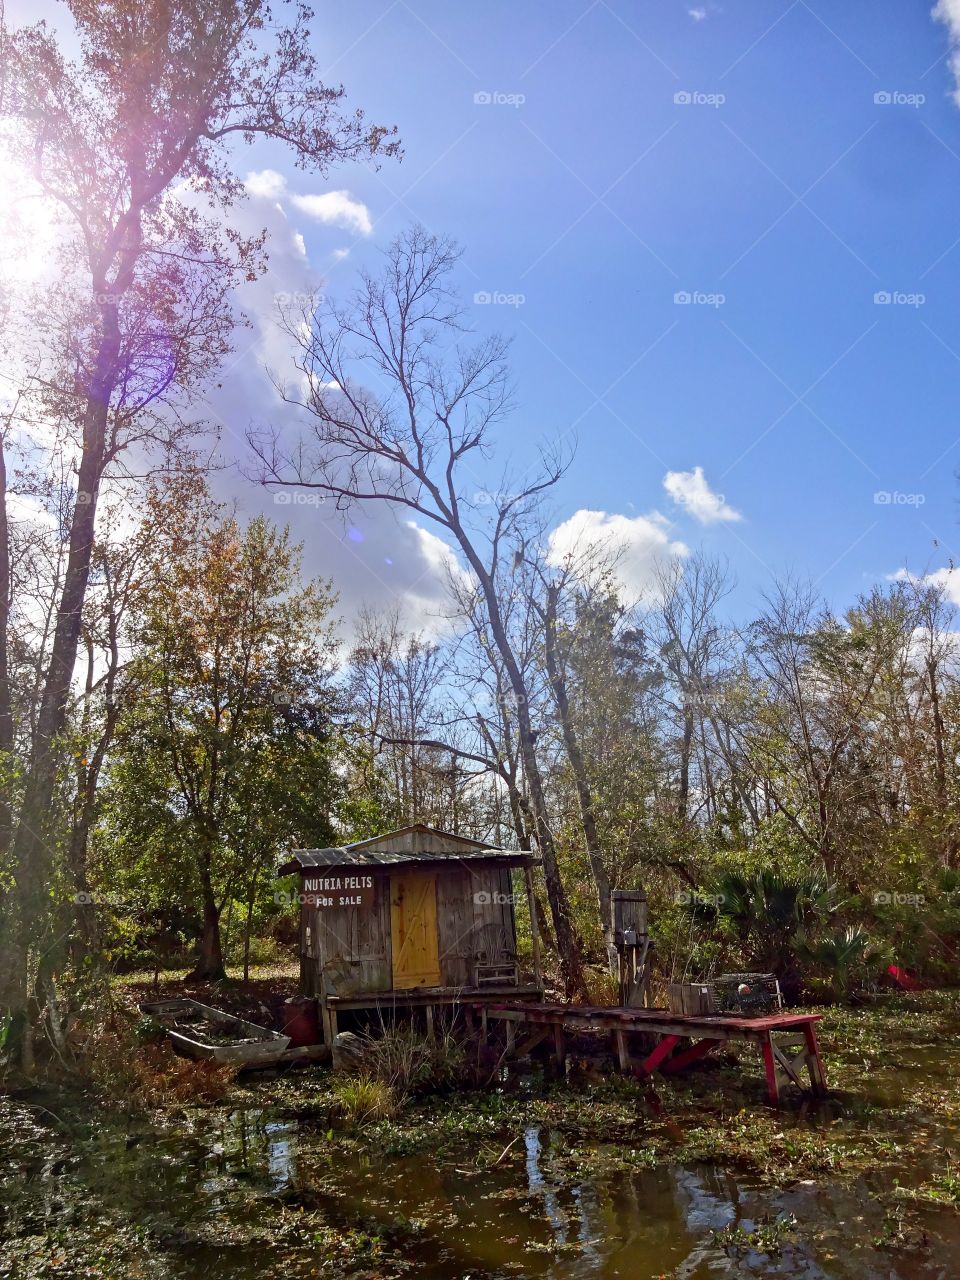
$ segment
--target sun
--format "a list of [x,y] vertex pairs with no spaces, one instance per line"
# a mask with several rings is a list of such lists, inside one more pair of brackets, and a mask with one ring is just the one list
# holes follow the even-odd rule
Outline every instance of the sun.
[[42,195],[30,174],[14,160],[0,152],[0,272],[5,283],[11,285],[41,282],[46,278],[52,278],[56,270],[54,250],[57,242],[57,219],[51,201]]

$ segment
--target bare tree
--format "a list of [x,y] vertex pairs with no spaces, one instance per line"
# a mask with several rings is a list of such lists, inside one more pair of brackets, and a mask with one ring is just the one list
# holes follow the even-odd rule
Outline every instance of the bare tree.
[[255,434],[252,442],[262,465],[260,477],[264,483],[313,487],[334,495],[341,504],[378,500],[406,510],[444,531],[462,555],[484,609],[485,621],[515,700],[520,750],[547,887],[564,983],[570,995],[584,991],[580,948],[559,868],[522,671],[505,623],[504,602],[511,594],[513,565],[523,554],[523,529],[544,493],[554,485],[564,469],[559,458],[547,458],[535,477],[515,484],[505,482],[499,495],[480,494],[478,466],[492,445],[492,431],[509,409],[509,391],[504,340],[494,336],[469,345],[456,341],[464,328],[450,280],[458,256],[452,244],[416,227],[391,244],[381,276],[364,273],[357,293],[345,308],[324,302],[314,314],[287,315],[287,328],[298,349],[297,363],[309,389],[305,396],[283,387],[287,400],[309,411],[312,433],[289,448],[274,430]]

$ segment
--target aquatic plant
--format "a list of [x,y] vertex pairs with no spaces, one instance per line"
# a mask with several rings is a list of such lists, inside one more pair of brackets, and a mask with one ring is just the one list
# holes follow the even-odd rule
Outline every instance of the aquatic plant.
[[385,1081],[365,1075],[355,1076],[339,1075],[334,1078],[332,1087],[337,1108],[342,1115],[357,1124],[376,1122],[391,1119],[399,1110],[399,1101],[391,1085]]

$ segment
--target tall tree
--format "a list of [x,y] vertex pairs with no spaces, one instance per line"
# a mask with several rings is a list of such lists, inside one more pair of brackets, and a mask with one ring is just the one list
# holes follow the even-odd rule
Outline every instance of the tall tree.
[[504,340],[494,336],[469,347],[456,343],[464,325],[450,279],[458,254],[448,242],[416,227],[392,242],[380,277],[364,273],[358,295],[345,307],[324,303],[313,313],[289,315],[287,324],[308,389],[306,399],[292,390],[285,393],[312,417],[312,437],[288,449],[274,431],[261,433],[252,440],[261,460],[263,482],[317,488],[344,502],[380,501],[415,514],[444,532],[462,556],[483,609],[489,637],[503,665],[515,705],[521,755],[547,887],[565,986],[570,994],[584,991],[580,948],[558,862],[523,673],[506,625],[504,600],[509,600],[517,557],[522,561],[526,530],[543,494],[553,486],[564,469],[557,459],[545,459],[542,471],[521,484],[504,483],[492,502],[477,502],[475,463],[492,447],[492,432],[509,408],[509,389]]
[[[137,751],[167,796],[166,810],[178,815],[184,846],[193,852],[192,875],[203,913],[196,977],[215,978],[224,976],[220,921],[223,905],[242,884],[256,883],[272,841],[273,851],[303,826],[306,774],[328,771],[329,676],[336,645],[328,625],[332,599],[326,584],[300,582],[300,548],[260,517],[243,530],[234,519],[212,519],[200,494],[185,510],[171,511],[166,533],[153,541],[150,571],[144,580],[131,670],[140,694],[122,726],[126,752]],[[324,790],[314,779],[314,803],[320,810]],[[329,827],[329,812],[320,812],[321,826]]]
[[53,837],[48,822],[59,760],[57,744],[65,724],[93,548],[98,500],[107,470],[134,441],[147,442],[183,415],[190,393],[211,376],[230,344],[234,321],[228,298],[233,285],[261,270],[263,236],[244,237],[230,225],[230,210],[243,193],[229,156],[231,144],[269,138],[290,148],[299,167],[323,173],[333,161],[395,150],[384,130],[342,113],[342,90],[323,85],[309,47],[309,11],[302,3],[287,4],[279,21],[262,0],[67,0],[81,51],[77,63],[66,60],[49,28],[42,24],[3,34],[2,112],[14,122],[12,149],[65,222],[64,270],[74,286],[68,327],[58,321],[66,306],[47,311],[48,367],[37,388],[49,414],[72,423],[76,438],[77,496],[70,519],[68,560],[56,607],[56,621],[15,839],[15,867],[19,892],[18,929],[10,1005],[18,1028],[25,1024],[34,918],[43,911],[51,874]]

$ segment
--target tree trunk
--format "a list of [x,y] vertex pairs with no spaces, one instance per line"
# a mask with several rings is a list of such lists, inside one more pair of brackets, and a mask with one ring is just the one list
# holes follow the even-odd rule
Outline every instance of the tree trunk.
[[677,818],[682,827],[686,825],[688,817],[690,782],[690,768],[694,730],[694,719],[693,710],[688,701],[686,692],[684,692],[683,717],[683,727],[680,756],[679,793],[677,800]]
[[593,797],[585,762],[571,713],[557,634],[557,617],[559,590],[554,584],[547,587],[547,604],[544,617],[545,631],[545,658],[547,671],[557,708],[565,747],[575,784],[586,846],[597,895],[599,914],[603,925],[607,948],[607,960],[612,973],[616,973],[617,953],[615,948],[611,910],[611,885],[603,857],[597,828]]
[[53,815],[59,760],[58,740],[64,728],[81,627],[81,614],[86,592],[94,544],[96,511],[103,465],[110,399],[115,385],[120,342],[116,303],[103,306],[104,331],[98,349],[86,403],[76,503],[72,514],[67,565],[58,610],[50,661],[43,689],[32,756],[24,784],[22,808],[13,845],[14,872],[17,894],[16,966],[24,981],[14,992],[13,1018],[26,1011],[31,951],[42,931],[40,923],[49,909],[55,839]]
[[212,860],[209,846],[204,844],[200,852],[200,878],[203,900],[203,925],[200,939],[198,961],[190,975],[190,979],[217,981],[226,977],[224,965],[220,927],[220,910],[214,894],[211,873]]
[[[0,768],[5,776],[10,763],[13,745],[13,725],[9,665],[9,612],[11,600],[11,581],[9,527],[7,514],[5,440],[0,433]],[[4,857],[9,848],[12,832],[12,808],[9,797],[9,789],[4,780],[0,788],[0,860]]]
[[[13,823],[13,810],[7,783],[8,771],[12,766],[13,732],[12,703],[10,686],[8,641],[11,594],[9,527],[7,514],[5,440],[0,433],[0,772],[0,863],[5,863],[12,837]],[[0,922],[0,1004],[23,1010],[26,1002],[26,965],[21,965],[16,935],[16,917],[6,910]]]
[[934,735],[935,757],[935,774],[938,805],[941,813],[946,817],[949,824],[943,844],[943,853],[945,865],[949,868],[956,868],[958,847],[957,838],[952,826],[948,793],[946,768],[945,729],[939,693],[936,663],[931,656],[926,663],[929,685]]

